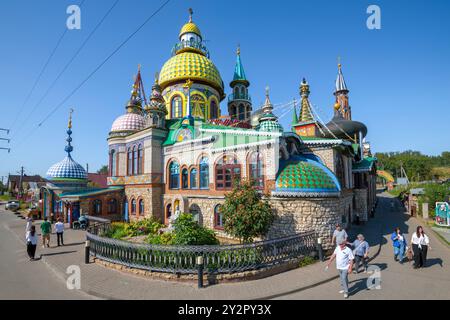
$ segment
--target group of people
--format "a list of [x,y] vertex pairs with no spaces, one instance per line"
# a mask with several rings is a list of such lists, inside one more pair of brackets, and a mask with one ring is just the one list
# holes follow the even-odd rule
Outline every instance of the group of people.
[[332,245],[336,247],[332,255],[325,266],[327,270],[329,266],[336,259],[336,267],[339,273],[340,281],[342,289],[338,292],[344,294],[344,298],[348,298],[348,273],[359,273],[360,266],[363,266],[364,273],[368,272],[369,245],[362,234],[358,234],[356,238],[353,242],[348,242],[348,236],[345,230],[340,224],[336,224],[336,228],[333,234],[332,241]]
[[411,261],[411,257],[414,263],[413,265],[414,269],[422,268],[426,266],[427,254],[429,247],[431,250],[429,237],[426,235],[422,226],[418,226],[416,230],[412,235],[411,240],[411,247],[413,248],[408,248],[406,238],[397,226],[391,236],[391,239],[393,243],[394,253],[394,260],[402,264],[404,261],[407,255]]
[[[335,250],[326,264],[326,270],[335,259],[336,261],[336,267],[339,273],[342,290],[338,293],[344,293],[344,298],[348,298],[348,274],[352,273],[358,273],[361,265],[362,265],[366,274],[368,270],[369,245],[362,234],[358,234],[356,240],[349,242],[347,233],[340,224],[337,224],[332,237],[332,246],[336,246]],[[415,269],[426,267],[427,253],[429,248],[431,250],[429,237],[426,235],[422,226],[418,226],[416,230],[412,235],[411,240],[411,248],[408,248],[406,238],[397,226],[391,236],[394,250],[394,260],[403,263],[408,252],[408,260],[413,260]]]
[[[38,238],[36,230],[36,227],[33,223],[33,219],[30,217],[28,217],[26,227],[26,237],[27,253],[30,259],[30,261],[35,260],[35,255],[38,242]],[[42,238],[43,248],[47,247],[48,249],[50,246],[50,239],[52,231],[52,226],[46,216],[40,226]],[[64,225],[63,220],[59,218],[54,226],[55,232],[57,236],[57,245],[59,246],[64,245],[63,235],[64,233]]]

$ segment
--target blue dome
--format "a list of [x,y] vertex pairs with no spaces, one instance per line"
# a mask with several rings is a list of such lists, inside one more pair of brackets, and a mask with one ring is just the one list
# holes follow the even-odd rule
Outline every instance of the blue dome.
[[72,159],[70,155],[66,157],[66,158],[50,167],[47,172],[47,178],[51,180],[56,179],[87,179],[87,174],[84,168],[79,164]]

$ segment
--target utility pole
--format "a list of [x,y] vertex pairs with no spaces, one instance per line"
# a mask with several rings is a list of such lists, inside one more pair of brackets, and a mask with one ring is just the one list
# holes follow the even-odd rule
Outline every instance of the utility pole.
[[19,197],[22,198],[23,194],[23,180],[24,172],[24,168],[25,167],[21,166],[20,176],[19,185]]
[[[1,128],[0,127],[0,131],[5,131],[8,136],[10,131],[9,129]],[[7,141],[8,145],[10,143],[10,139],[6,138],[1,138],[0,136],[0,140]],[[10,148],[2,147],[0,147],[0,150],[7,150],[9,154],[10,151]]]

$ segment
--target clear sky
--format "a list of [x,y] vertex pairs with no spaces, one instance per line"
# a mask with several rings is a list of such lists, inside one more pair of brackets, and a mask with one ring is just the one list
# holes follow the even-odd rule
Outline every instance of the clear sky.
[[[0,1],[0,128],[11,128],[11,153],[0,150],[0,176],[17,172],[22,164],[27,174],[45,174],[48,167],[64,158],[65,133],[69,108],[74,108],[73,131],[74,159],[84,165],[88,163],[92,173],[107,162],[107,135],[114,119],[125,112],[124,104],[129,97],[133,78],[138,64],[142,65],[143,79],[149,93],[155,74],[169,57],[181,27],[188,19],[188,7],[194,8],[194,20],[201,29],[214,62],[220,71],[227,89],[233,74],[237,44],[241,44],[241,55],[246,74],[251,83],[250,92],[256,110],[264,99],[264,89],[268,84],[273,104],[284,103],[299,97],[298,88],[303,76],[311,86],[310,100],[316,105],[323,120],[327,122],[332,115],[334,81],[337,73],[337,56],[341,57],[345,79],[349,88],[353,119],[365,122],[369,129],[368,138],[374,152],[413,149],[428,154],[438,154],[449,149],[450,83],[450,1],[414,1],[400,0],[378,1],[353,0],[313,1],[173,0],[111,59],[71,98],[37,130],[28,133],[107,56],[165,0],[121,0],[42,103],[34,108],[51,83],[115,0],[85,0],[81,10],[81,30],[68,31],[15,125],[11,127],[46,60],[66,27],[66,8],[72,4],[79,4],[82,0],[49,0],[29,1]],[[381,7],[381,30],[369,30],[366,26],[367,8],[372,3]],[[292,115],[290,111],[281,121],[285,129],[290,127]],[[222,113],[226,114],[226,99],[221,104]],[[0,146],[7,146],[6,142],[0,140]],[[0,137],[8,137],[1,131]]]

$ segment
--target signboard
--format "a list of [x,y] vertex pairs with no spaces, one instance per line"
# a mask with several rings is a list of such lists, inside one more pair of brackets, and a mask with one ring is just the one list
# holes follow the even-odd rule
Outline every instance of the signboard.
[[446,226],[450,226],[450,207],[448,203],[446,202],[436,202],[435,213],[435,218],[436,224]]

